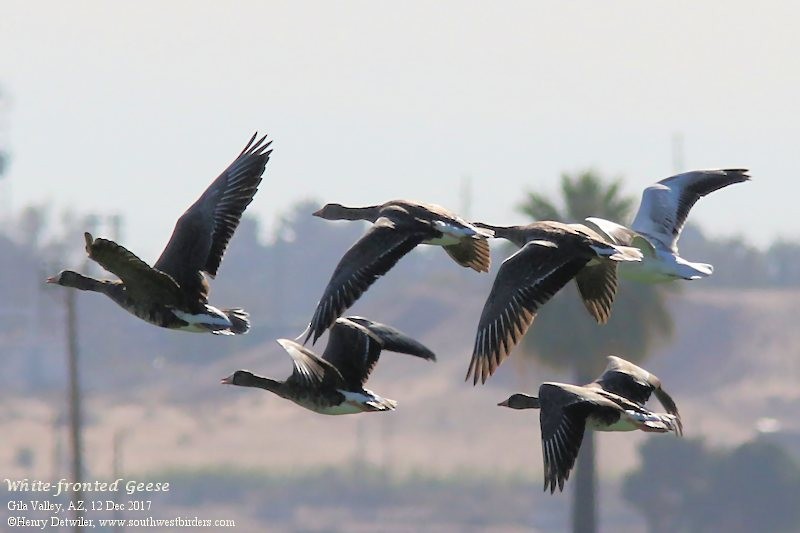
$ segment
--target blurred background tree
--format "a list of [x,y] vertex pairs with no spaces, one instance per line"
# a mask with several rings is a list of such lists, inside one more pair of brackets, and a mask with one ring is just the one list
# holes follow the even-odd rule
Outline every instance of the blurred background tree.
[[796,532],[800,526],[800,508],[797,504],[797,496],[800,492],[800,467],[782,447],[763,438],[758,438],[734,449],[718,451],[708,449],[701,440],[648,439],[640,448],[641,467],[627,476],[622,484],[623,496],[645,517],[650,533],[674,533],[678,532],[707,533],[722,531],[729,533],[741,533],[757,531],[784,532]]
[[[530,332],[523,340],[524,351],[550,367],[571,371],[577,383],[583,384],[593,380],[602,370],[606,363],[605,355],[618,355],[639,364],[657,343],[666,340],[672,335],[673,323],[665,302],[665,287],[660,285],[647,285],[620,280],[610,319],[605,325],[598,325],[586,311],[573,283],[561,291],[540,311]],[[629,222],[635,200],[621,195],[622,180],[606,180],[593,171],[585,171],[574,175],[563,174],[561,180],[562,207],[550,199],[530,191],[518,210],[536,220],[554,220],[573,223],[584,222],[585,217],[596,216],[624,224]],[[590,533],[597,530],[595,489],[596,483],[594,438],[592,431],[585,433],[574,476],[573,532]]]

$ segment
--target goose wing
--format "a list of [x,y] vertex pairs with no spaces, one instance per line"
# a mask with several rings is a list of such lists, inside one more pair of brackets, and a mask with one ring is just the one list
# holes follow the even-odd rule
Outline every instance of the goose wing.
[[127,249],[113,241],[101,238],[94,239],[91,234],[85,233],[86,248],[89,258],[101,265],[104,269],[114,274],[124,283],[126,290],[134,300],[144,303],[149,302],[155,302],[166,305],[179,305],[182,301],[182,292],[176,282],[167,274],[151,267]]
[[649,399],[656,387],[660,387],[660,382],[657,377],[640,367],[624,359],[614,356],[607,356],[608,363],[603,373],[593,382],[599,385],[602,389],[628,399],[639,404],[644,405]]
[[464,238],[459,243],[452,245],[446,245],[442,247],[448,255],[461,266],[470,268],[478,272],[488,272],[491,264],[490,249],[487,239],[483,238]]
[[427,360],[436,361],[436,355],[429,349],[421,343],[404,333],[393,327],[358,316],[348,316],[347,320],[354,322],[363,326],[379,339],[383,350],[407,354],[422,358]]
[[[616,262],[603,261],[595,264],[588,264],[576,275],[575,280],[585,307],[598,323],[605,324],[610,317],[611,309],[618,288]],[[566,225],[572,231],[587,238],[593,243],[604,247],[613,244],[622,245],[617,239],[631,243],[635,237],[629,229],[613,224],[608,229],[613,233],[619,233],[618,237],[605,234],[598,225],[598,230],[583,224],[570,224]]]
[[424,240],[431,236],[430,230],[421,225],[409,226],[384,216],[377,219],[369,231],[346,252],[335,269],[318,303],[309,326],[304,343],[313,336],[312,343],[315,343],[319,336],[381,276],[387,272],[405,255]]
[[365,327],[347,318],[338,318],[330,329],[328,343],[323,354],[323,359],[338,369],[348,390],[361,390],[375,366],[379,358],[381,350],[381,341]]
[[610,316],[612,306],[617,290],[617,268],[616,263],[608,262],[601,262],[596,264],[584,266],[575,276],[577,286],[585,307],[598,323],[603,324],[607,322]]
[[343,386],[345,381],[338,369],[329,362],[317,356],[311,351],[295,341],[288,339],[278,339],[277,341],[291,357],[294,366],[292,374],[286,381],[304,388],[315,388],[329,386],[338,388]]
[[187,209],[177,222],[169,242],[154,266],[174,278],[186,294],[206,301],[208,293],[208,286],[201,272],[215,276],[230,239],[238,225],[245,208],[251,203],[259,185],[271,152],[265,136],[256,141],[255,133],[244,149],[225,171],[215,179],[195,203]]
[[513,348],[532,322],[540,306],[544,304],[583,268],[588,259],[584,257],[576,257],[559,249],[557,245],[549,241],[533,240],[504,261],[499,269],[479,320],[473,352],[466,378],[473,377],[473,385],[480,380],[483,384]]
[[746,169],[726,169],[724,170],[704,170],[687,172],[664,179],[646,188],[643,192],[639,209],[632,224],[631,229],[657,242],[674,253],[677,253],[677,242],[691,208],[701,197],[729,185],[749,180],[750,176],[746,174]]
[[661,381],[658,377],[644,369],[624,359],[614,356],[608,356],[608,364],[602,375],[594,382],[604,390],[623,397],[642,406],[650,399],[651,394],[655,393],[656,397],[668,413],[677,417],[680,424],[680,417],[678,409],[673,399],[663,390]]
[[556,384],[545,383],[541,385],[539,390],[541,435],[544,471],[544,490],[549,489],[552,494],[557,487],[562,491],[577,458],[585,430],[586,420],[590,412],[598,408],[594,403],[562,388]]

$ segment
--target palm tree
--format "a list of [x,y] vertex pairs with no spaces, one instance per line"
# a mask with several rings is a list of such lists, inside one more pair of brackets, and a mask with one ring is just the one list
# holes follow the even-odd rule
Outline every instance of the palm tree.
[[[596,324],[587,313],[574,287],[569,287],[559,293],[541,310],[531,331],[523,340],[524,353],[532,354],[547,365],[559,369],[570,369],[575,375],[576,383],[588,383],[603,370],[607,354],[618,354],[634,362],[641,361],[657,342],[667,339],[672,333],[672,321],[664,300],[663,286],[630,283],[623,280],[619,286],[611,317],[605,326]],[[623,223],[630,219],[634,198],[621,196],[621,180],[607,182],[592,171],[586,171],[573,176],[562,174],[561,185],[564,207],[560,208],[544,196],[530,191],[518,210],[536,220],[555,220],[567,222],[580,222],[589,216],[596,216]],[[575,472],[573,510],[573,531],[583,533],[596,531],[595,485],[596,481],[593,432],[586,432]],[[565,324],[569,325],[569,331],[565,331]]]

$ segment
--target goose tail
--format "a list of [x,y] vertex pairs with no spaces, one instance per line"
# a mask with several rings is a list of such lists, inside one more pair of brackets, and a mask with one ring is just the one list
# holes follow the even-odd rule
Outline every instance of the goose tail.
[[397,401],[385,398],[376,397],[364,403],[364,405],[368,407],[366,411],[386,411],[395,410],[397,405]]
[[616,262],[641,262],[643,258],[643,254],[638,248],[620,245],[602,244],[594,244],[590,247],[600,256]]
[[235,308],[231,309],[223,309],[222,311],[227,317],[231,323],[229,330],[232,334],[244,334],[248,332],[250,328],[249,314],[241,308]]
[[640,412],[629,410],[624,411],[631,421],[635,423],[640,430],[647,432],[656,432],[661,433],[672,432],[678,435],[682,435],[683,429],[680,418],[674,415],[662,413]]

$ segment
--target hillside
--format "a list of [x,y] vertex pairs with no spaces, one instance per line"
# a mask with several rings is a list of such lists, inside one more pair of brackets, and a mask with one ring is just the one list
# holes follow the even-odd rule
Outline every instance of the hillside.
[[[123,432],[122,456],[124,472],[154,472],[169,468],[199,468],[219,464],[291,475],[327,467],[374,467],[397,479],[423,474],[432,478],[517,479],[530,483],[531,501],[540,501],[541,460],[537,416],[495,407],[513,390],[533,390],[540,381],[570,379],[534,364],[517,350],[486,386],[473,387],[463,381],[477,319],[485,292],[482,278],[465,282],[471,290],[453,291],[452,282],[420,283],[401,295],[393,286],[378,287],[352,311],[395,325],[419,337],[439,355],[435,364],[398,354],[385,353],[368,386],[400,403],[397,412],[347,417],[327,417],[311,413],[267,393],[218,385],[219,379],[240,367],[280,378],[290,373],[290,360],[273,340],[196,362],[190,353],[170,359],[142,355],[142,360],[130,361],[139,382],[118,392],[86,379],[86,449],[91,476],[111,476],[113,433]],[[680,407],[687,437],[701,436],[715,445],[731,445],[752,438],[759,418],[776,418],[787,436],[800,433],[800,390],[796,385],[800,376],[800,330],[791,324],[800,307],[800,291],[734,290],[703,289],[698,284],[670,297],[669,304],[677,325],[674,340],[653,355],[647,367],[660,376]],[[52,423],[63,403],[61,394],[12,394],[4,394],[0,430],[4,436],[0,464],[9,465],[6,475],[50,477],[54,471]],[[675,438],[640,434],[604,434],[599,437],[599,476],[610,483],[637,465],[637,444],[647,438]],[[31,468],[21,467],[15,457],[24,447],[34,452]],[[125,376],[126,365],[117,360],[113,372]],[[618,495],[602,495],[619,503]]]

